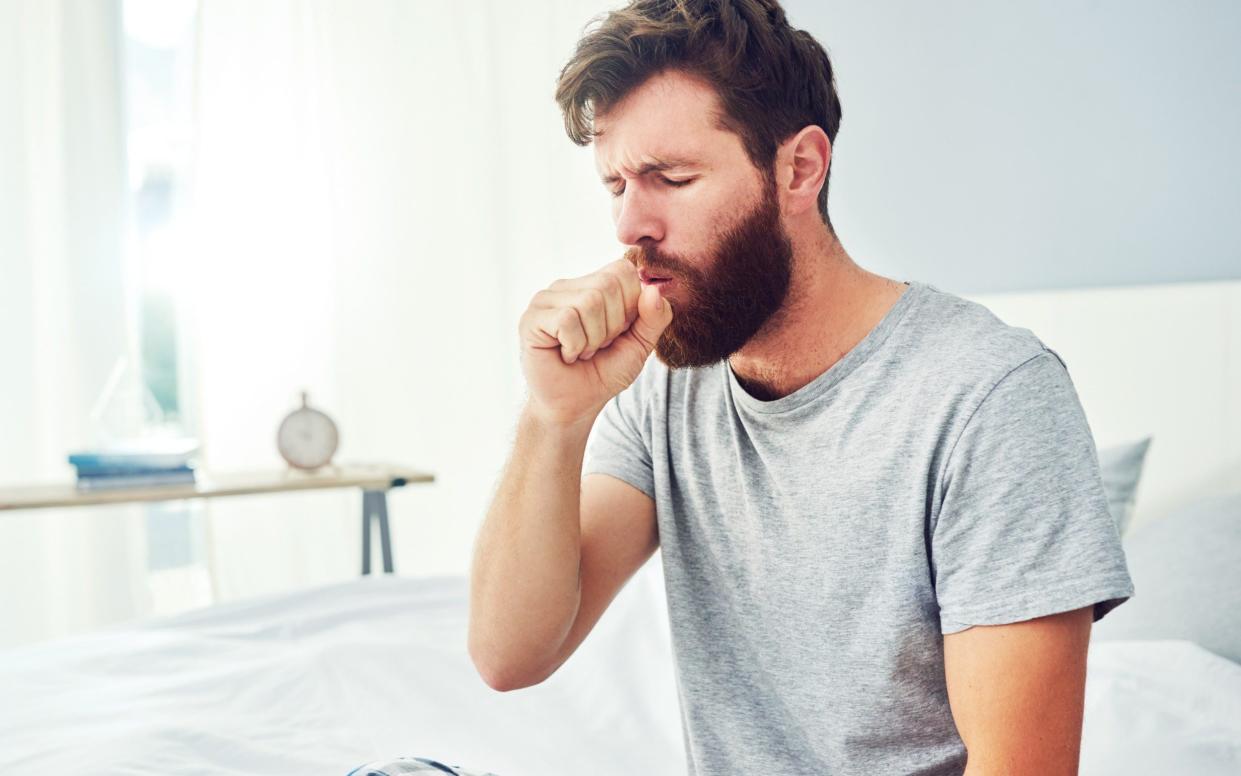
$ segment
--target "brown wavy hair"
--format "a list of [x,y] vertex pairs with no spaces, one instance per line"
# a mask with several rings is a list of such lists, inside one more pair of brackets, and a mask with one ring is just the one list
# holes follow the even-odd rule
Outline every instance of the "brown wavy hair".
[[[828,53],[807,31],[791,28],[777,0],[635,0],[623,8],[594,19],[587,25],[574,53],[560,73],[555,96],[563,114],[567,134],[577,145],[588,145],[593,137],[593,119],[654,75],[673,68],[703,79],[717,91],[724,113],[720,118],[724,127],[739,136],[752,163],[770,180],[778,145],[806,126],[816,124],[824,130],[834,147],[841,119],[841,110]],[[826,177],[818,199],[818,209],[828,229],[832,229],[827,210],[828,184]]]

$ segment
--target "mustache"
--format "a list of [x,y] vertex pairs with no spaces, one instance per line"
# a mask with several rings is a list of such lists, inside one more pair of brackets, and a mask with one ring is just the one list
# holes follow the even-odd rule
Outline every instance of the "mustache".
[[662,276],[693,277],[695,273],[689,265],[679,258],[661,251],[657,247],[648,244],[630,247],[625,253],[625,257],[636,269],[645,269],[652,273],[657,273]]

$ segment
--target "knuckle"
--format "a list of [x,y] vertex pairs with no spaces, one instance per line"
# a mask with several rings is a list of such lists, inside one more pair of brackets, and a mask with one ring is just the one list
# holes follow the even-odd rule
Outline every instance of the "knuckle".
[[623,292],[623,284],[619,276],[613,273],[606,273],[602,280],[602,287],[605,294],[614,298],[619,298]]
[[571,307],[563,307],[558,309],[555,315],[555,321],[562,330],[576,327],[579,323],[579,317],[577,311]]
[[601,323],[606,312],[606,300],[602,291],[597,288],[584,289],[583,296],[583,309],[591,321]]

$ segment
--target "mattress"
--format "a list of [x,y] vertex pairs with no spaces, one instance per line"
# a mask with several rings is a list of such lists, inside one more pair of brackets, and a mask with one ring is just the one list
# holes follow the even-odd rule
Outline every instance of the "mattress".
[[[144,774],[342,774],[364,762],[412,754],[504,776],[531,774],[682,774],[685,770],[670,643],[657,564],[648,564],[621,592],[577,653],[555,675],[536,687],[500,694],[482,683],[466,653],[468,583],[464,577],[411,578],[383,576],[222,605],[0,653],[0,772]],[[1089,776],[1154,773],[1237,774],[1241,767],[1241,667],[1187,641],[1092,643],[1080,772]]]

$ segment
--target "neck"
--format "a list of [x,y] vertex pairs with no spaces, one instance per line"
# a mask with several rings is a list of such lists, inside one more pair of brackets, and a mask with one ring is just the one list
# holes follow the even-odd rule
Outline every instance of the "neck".
[[858,344],[880,321],[906,288],[904,284],[864,270],[855,263],[835,236],[821,224],[800,238],[795,234],[789,235],[793,245],[793,266],[788,295],[784,305],[744,347],[729,358],[728,362],[741,385],[754,397],[766,401],[782,398],[803,387],[828,370]]

